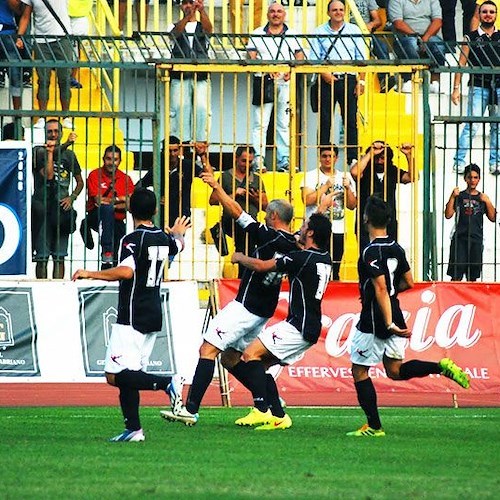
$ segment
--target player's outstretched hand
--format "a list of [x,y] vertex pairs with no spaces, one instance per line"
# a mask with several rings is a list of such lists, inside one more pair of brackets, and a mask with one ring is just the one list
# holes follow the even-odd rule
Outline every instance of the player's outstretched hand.
[[240,264],[241,258],[244,254],[241,252],[234,252],[231,257],[231,262],[234,264],[238,264],[239,262]]
[[181,216],[176,219],[173,226],[168,228],[167,227],[168,232],[174,235],[177,235],[184,236],[187,230],[188,229],[192,226],[190,218],[186,216]]

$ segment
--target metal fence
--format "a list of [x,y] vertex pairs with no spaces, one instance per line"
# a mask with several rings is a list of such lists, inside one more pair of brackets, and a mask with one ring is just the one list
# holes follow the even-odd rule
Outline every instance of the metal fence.
[[[356,146],[358,159],[373,141],[381,139],[394,148],[396,165],[408,171],[407,159],[396,147],[411,142],[418,182],[396,186],[400,241],[406,249],[419,279],[445,279],[451,221],[444,221],[443,210],[452,188],[463,183],[460,173],[453,172],[453,157],[461,128],[465,122],[480,122],[479,131],[469,145],[472,160],[484,167],[481,187],[497,205],[497,177],[488,173],[487,159],[491,148],[488,133],[490,125],[498,122],[497,108],[490,107],[490,116],[469,119],[464,104],[467,94],[466,78],[461,81],[462,106],[453,106],[450,102],[455,72],[498,75],[498,67],[466,69],[458,66],[459,50],[447,54],[444,64],[439,65],[429,50],[423,59],[396,57],[397,40],[386,34],[377,37],[390,48],[387,59],[373,59],[373,36],[362,37],[367,57],[359,61],[337,61],[330,63],[315,58],[312,52],[307,60],[249,61],[243,48],[249,36],[220,34],[209,35],[207,58],[194,60],[187,54],[172,59],[170,35],[151,32],[128,37],[91,36],[75,38],[82,50],[80,58],[35,60],[31,53],[13,55],[4,62],[6,68],[21,66],[33,71],[35,67],[76,68],[84,88],[71,91],[71,109],[67,112],[60,112],[57,85],[52,81],[47,112],[36,109],[37,81],[34,77],[34,89],[23,88],[21,110],[12,109],[7,88],[0,91],[1,100],[0,119],[2,126],[13,120],[17,127],[23,122],[26,138],[34,145],[45,142],[44,129],[31,128],[31,121],[40,117],[72,117],[77,138],[72,148],[81,164],[84,177],[100,166],[104,148],[113,143],[124,150],[121,168],[137,182],[150,170],[153,175],[153,189],[167,198],[172,187],[161,169],[169,169],[169,155],[161,142],[170,136],[173,112],[171,106],[172,72],[182,74],[177,83],[180,94],[185,94],[188,85],[201,81],[200,76],[207,71],[209,84],[194,104],[196,110],[202,103],[207,109],[206,139],[209,144],[210,162],[217,173],[234,166],[236,145],[252,145],[255,113],[262,112],[262,106],[252,106],[254,75],[272,72],[289,74],[289,172],[280,172],[277,157],[276,116],[270,118],[268,131],[263,142],[267,171],[261,177],[269,198],[289,198],[295,206],[295,229],[305,215],[301,189],[306,172],[318,169],[321,122],[310,106],[311,77],[322,72],[365,74],[366,92],[359,100],[357,117],[358,139]],[[237,273],[227,259],[221,258],[212,242],[209,230],[220,218],[220,208],[208,205],[209,189],[196,177],[193,182],[191,201],[194,224],[188,238],[188,250],[169,268],[169,277],[204,279]],[[356,279],[355,265],[358,253],[355,226],[361,223],[359,212],[345,210],[344,252],[340,279]],[[94,250],[85,248],[77,230],[70,239],[66,277],[81,264],[101,266],[99,235]],[[331,142],[340,146],[337,171],[347,173],[349,169],[345,143],[345,129],[339,107],[332,107]],[[483,280],[495,280],[497,265],[496,248],[497,226],[486,222]],[[411,75],[411,92],[380,92],[381,74],[393,78],[400,89],[405,75]],[[429,94],[429,68],[440,76],[439,93]],[[76,202],[79,226],[85,211],[82,194]],[[186,143],[183,155],[197,162],[194,150]],[[46,40],[25,36],[26,45],[33,47]],[[311,37],[297,36],[296,41],[306,47],[310,45]],[[193,117],[181,114],[177,118],[181,127]],[[275,110],[278,97],[276,89],[272,98]],[[265,43],[278,43],[270,37]],[[168,206],[163,215],[168,220]]]

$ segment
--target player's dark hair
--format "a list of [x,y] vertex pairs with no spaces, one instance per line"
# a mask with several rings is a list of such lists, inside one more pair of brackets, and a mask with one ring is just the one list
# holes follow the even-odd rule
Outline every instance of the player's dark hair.
[[22,140],[24,136],[24,129],[21,125],[14,122],[10,122],[2,126],[2,140]]
[[266,213],[271,214],[269,213],[275,212],[278,216],[280,220],[287,224],[291,223],[293,216],[293,208],[291,204],[287,201],[282,199],[273,199],[268,205],[266,209]]
[[118,154],[121,160],[122,155],[122,151],[121,150],[117,145],[113,144],[105,148],[104,152],[103,157],[107,155],[105,154],[111,153],[113,154],[118,153]]
[[329,219],[324,215],[319,213],[313,213],[308,220],[308,229],[314,231],[313,240],[320,250],[327,250],[329,247],[331,237],[332,229],[331,223]]
[[465,166],[463,175],[464,179],[465,179],[468,174],[473,171],[477,173],[480,179],[481,175],[481,171],[480,167],[476,164],[474,163],[468,164],[470,165]]
[[235,155],[236,157],[240,157],[244,152],[247,152],[249,154],[255,154],[255,148],[252,146],[239,146],[236,148]]
[[391,213],[389,205],[382,199],[375,195],[373,195],[368,198],[365,208],[364,214],[366,222],[371,224],[375,228],[386,228],[389,223],[391,219]]
[[335,154],[335,156],[338,156],[339,152],[339,149],[337,145],[333,144],[330,146],[324,146],[320,147],[319,152],[320,156],[323,152],[332,152],[332,150]]
[[129,206],[129,210],[134,218],[140,220],[151,220],[156,212],[156,196],[154,192],[145,188],[137,188],[130,197]]

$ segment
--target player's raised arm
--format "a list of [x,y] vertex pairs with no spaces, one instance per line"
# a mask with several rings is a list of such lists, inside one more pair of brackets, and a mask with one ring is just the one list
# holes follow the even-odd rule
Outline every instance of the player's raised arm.
[[276,259],[270,259],[265,261],[247,256],[240,252],[234,252],[231,258],[231,262],[234,264],[240,264],[248,268],[253,271],[261,273],[272,271],[276,270]]
[[213,191],[211,197],[212,201],[217,200],[232,217],[236,219],[240,216],[243,211],[242,207],[231,197],[226,193],[222,187],[215,178],[213,174],[208,172],[203,172],[200,176],[205,183],[212,187]]

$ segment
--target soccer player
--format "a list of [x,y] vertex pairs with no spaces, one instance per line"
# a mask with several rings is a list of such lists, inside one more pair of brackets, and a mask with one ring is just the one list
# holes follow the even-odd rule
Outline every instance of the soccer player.
[[254,272],[272,272],[287,273],[290,282],[289,303],[287,319],[263,330],[258,336],[245,350],[242,356],[242,363],[244,367],[241,371],[246,379],[246,385],[252,392],[254,406],[246,416],[235,421],[238,426],[256,426],[255,430],[283,430],[292,426],[292,421],[281,406],[277,386],[268,384],[265,371],[275,364],[289,365],[302,358],[304,352],[317,342],[321,332],[321,301],[327,286],[332,268],[329,246],[331,235],[331,223],[327,217],[316,212],[304,221],[300,231],[299,243],[304,249],[292,252],[288,255],[264,261],[236,253],[232,256],[232,261],[243,265]]
[[164,267],[170,255],[175,255],[183,249],[184,243],[183,237],[190,224],[190,219],[184,216],[177,219],[167,235],[153,224],[152,219],[156,211],[156,195],[147,189],[137,189],[130,198],[130,208],[134,221],[134,231],[122,238],[118,266],[102,271],[89,271],[81,268],[74,273],[73,279],[96,279],[108,281],[119,281],[118,316],[113,328],[105,359],[105,375],[108,383],[119,388],[119,397],[126,429],[109,441],[129,441],[136,442],[145,440],[139,417],[139,390],[164,390],[169,395],[172,408],[182,405],[182,400],[173,378],[150,374],[145,371],[157,334],[162,328],[162,310],[160,290]]
[[387,203],[375,196],[370,196],[366,205],[364,215],[364,222],[368,230],[370,241],[358,260],[359,285],[362,307],[360,317],[352,343],[351,350],[352,372],[359,403],[367,418],[367,423],[358,430],[346,433],[350,436],[359,437],[363,436],[378,437],[385,436],[378,412],[376,391],[369,375],[369,368],[382,362],[389,378],[393,380],[408,380],[415,377],[424,377],[430,374],[442,374],[467,389],[470,385],[468,377],[451,359],[445,358],[438,362],[411,360],[403,363],[407,339],[411,336],[411,332],[407,327],[399,304],[398,293],[414,286],[412,274],[404,252],[400,245],[387,235],[387,226],[390,220],[391,211]]
[[[200,350],[200,356],[186,403],[180,410],[162,411],[161,415],[168,420],[182,422],[189,426],[195,425],[198,420],[198,411],[203,397],[213,377],[215,359],[219,353],[223,352],[222,363],[241,382],[239,370],[241,366],[239,362],[241,354],[273,315],[278,303],[282,274],[274,272],[266,272],[260,273],[245,269],[240,284],[236,298],[219,311],[210,323]],[[290,232],[290,224],[293,217],[293,209],[290,203],[285,200],[272,200],[266,208],[265,224],[261,224],[241,208],[239,204],[227,194],[211,173],[202,173],[201,178],[212,187],[219,201],[243,229],[258,243],[253,255],[258,258],[270,259],[278,255],[286,254],[297,248],[295,238]],[[272,376],[268,374],[269,383],[274,383]]]

